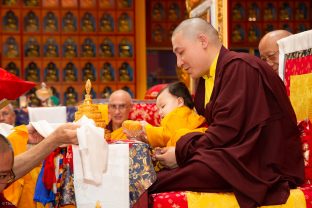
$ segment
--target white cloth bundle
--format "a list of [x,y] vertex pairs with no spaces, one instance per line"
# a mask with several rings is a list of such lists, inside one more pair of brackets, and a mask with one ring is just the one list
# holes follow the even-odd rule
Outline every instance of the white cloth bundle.
[[[84,116],[77,122],[81,127],[77,129],[77,135],[79,144],[78,149],[79,154],[74,154],[74,158],[76,157],[80,159],[80,164],[74,164],[74,168],[77,168],[83,171],[74,171],[75,179],[83,179],[84,182],[88,184],[88,183],[96,185],[100,185],[102,181],[102,175],[105,171],[107,167],[107,163],[108,145],[104,137],[104,129],[102,128],[96,127],[94,121]],[[77,146],[73,146],[73,151],[77,151]]]
[[14,126],[4,123],[0,123],[0,134],[1,134],[6,137],[13,131]]
[[29,121],[32,122],[36,122],[41,120],[45,120],[49,123],[65,123],[67,122],[66,113],[66,106],[57,106],[55,107],[28,107],[29,117]]

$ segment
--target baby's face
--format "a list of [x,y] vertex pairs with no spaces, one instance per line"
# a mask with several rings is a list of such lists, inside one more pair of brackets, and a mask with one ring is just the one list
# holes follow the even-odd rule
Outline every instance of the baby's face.
[[179,98],[169,93],[168,89],[165,89],[165,90],[160,93],[162,94],[159,94],[156,101],[156,105],[160,114],[161,118],[164,118],[167,114],[171,112],[178,107],[182,106],[183,104]]

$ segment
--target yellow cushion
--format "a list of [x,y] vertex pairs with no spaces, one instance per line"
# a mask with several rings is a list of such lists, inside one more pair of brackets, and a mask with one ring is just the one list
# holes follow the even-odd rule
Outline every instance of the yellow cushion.
[[[210,193],[190,192],[186,192],[187,200],[188,204],[188,208],[204,208],[208,207],[229,208],[239,208],[239,206],[235,197],[233,193]],[[290,191],[290,196],[287,201],[286,204],[281,205],[267,206],[261,206],[261,208],[305,208],[306,206],[306,202],[305,197],[303,193],[300,189],[294,189]]]

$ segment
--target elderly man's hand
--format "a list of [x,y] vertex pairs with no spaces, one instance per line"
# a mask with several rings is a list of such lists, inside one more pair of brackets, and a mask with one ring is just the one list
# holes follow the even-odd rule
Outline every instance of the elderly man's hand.
[[159,161],[160,164],[168,168],[174,168],[178,167],[175,154],[175,147],[164,147],[166,148],[161,148],[158,154],[155,154],[155,158]]
[[79,128],[79,125],[71,123],[67,123],[60,126],[47,137],[47,139],[53,139],[54,141],[60,145],[65,144],[78,144],[77,133],[77,128]]

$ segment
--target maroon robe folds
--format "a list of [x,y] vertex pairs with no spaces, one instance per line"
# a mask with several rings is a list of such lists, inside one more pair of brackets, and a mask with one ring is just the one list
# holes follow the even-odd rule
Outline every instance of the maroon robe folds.
[[301,144],[299,137],[299,131],[296,124],[296,117],[286,93],[283,82],[268,65],[256,57],[243,53],[230,52],[222,46],[218,59],[214,87],[209,103],[204,109],[205,86],[204,79],[200,78],[195,97],[195,105],[198,113],[205,116],[209,124],[208,130],[204,133],[190,133],[184,136],[176,144],[176,157],[179,168],[159,172],[157,181],[150,189],[150,193],[170,191],[187,191],[214,192],[233,191],[241,208],[280,204],[285,203],[289,195],[289,189],[300,185],[304,178],[304,165]]
[[0,207],[3,208],[15,208],[17,207],[10,202],[11,201],[6,200],[2,193],[0,193]]

